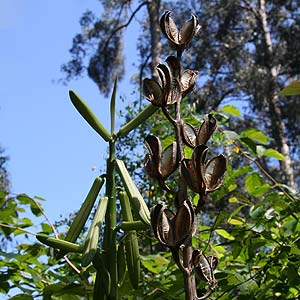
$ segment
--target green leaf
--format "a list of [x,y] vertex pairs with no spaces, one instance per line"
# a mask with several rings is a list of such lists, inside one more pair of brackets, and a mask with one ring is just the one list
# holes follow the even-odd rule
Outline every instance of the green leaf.
[[223,130],[223,133],[225,140],[229,141],[236,140],[240,137],[235,131],[227,130]]
[[43,223],[41,224],[42,230],[42,232],[46,234],[48,234],[52,233],[52,227],[47,223]]
[[231,115],[235,117],[241,116],[241,114],[238,108],[232,105],[227,105],[223,107],[220,110],[220,111]]
[[142,265],[149,271],[155,274],[159,274],[165,270],[169,264],[169,260],[160,255],[149,255],[145,256],[140,256]]
[[268,184],[264,184],[262,179],[258,173],[254,173],[250,174],[246,177],[245,184],[246,189],[249,194],[256,197],[262,196],[270,187],[270,185]]
[[2,190],[0,192],[0,201],[2,201],[5,197],[7,194],[7,192]]
[[31,202],[35,202],[34,201],[32,198],[25,194],[19,194],[18,196],[17,194],[16,200],[17,198],[20,202],[20,203],[24,205],[29,204],[29,205],[33,203]]
[[298,82],[292,82],[292,83],[279,92],[281,94],[286,96],[299,95],[300,93],[300,83]]
[[265,152],[265,147],[261,146],[262,145],[257,145],[256,148],[256,153],[258,157],[259,158],[263,156]]
[[215,232],[216,232],[221,236],[226,239],[230,240],[234,240],[235,238],[229,233],[224,229],[216,229]]
[[297,224],[298,224],[297,220],[293,219],[290,220],[284,224],[282,228],[281,227],[284,236],[287,237],[291,236],[292,235],[296,232]]
[[268,149],[264,151],[263,155],[266,156],[272,157],[279,160],[283,160],[285,159],[283,155],[276,150],[274,149]]
[[255,141],[266,145],[268,143],[269,139],[269,137],[267,136],[261,131],[257,129],[253,128],[249,129],[248,129],[241,132],[241,135]]
[[235,216],[230,218],[229,218],[227,222],[232,225],[241,225],[245,224],[245,219],[242,218],[237,216]]

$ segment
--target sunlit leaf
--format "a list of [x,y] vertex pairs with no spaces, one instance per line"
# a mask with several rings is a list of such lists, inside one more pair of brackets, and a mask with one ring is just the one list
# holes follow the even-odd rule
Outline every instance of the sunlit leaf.
[[268,149],[264,151],[263,155],[266,156],[272,157],[279,160],[283,160],[285,159],[283,155],[281,153],[274,149]]
[[253,128],[249,129],[247,129],[242,131],[241,134],[242,136],[250,138],[250,139],[263,144],[267,144],[269,140],[269,137],[267,136],[261,131],[257,129]]
[[262,180],[262,179],[258,173],[252,173],[247,176],[245,182],[245,186],[247,191],[250,195],[258,197],[263,195],[270,187],[270,185],[268,184],[264,184]]
[[236,117],[241,116],[241,114],[238,108],[232,105],[227,105],[223,107],[220,110],[220,111],[231,115]]
[[261,146],[262,145],[257,145],[256,148],[256,153],[259,158],[263,156],[265,152],[265,147]]
[[292,82],[292,83],[279,92],[281,94],[286,96],[299,95],[300,93],[300,83],[298,82]]
[[230,141],[238,139],[240,136],[234,131],[228,130],[224,130],[222,131],[224,136],[226,140]]
[[217,229],[214,231],[224,238],[229,240],[233,240],[235,239],[234,236],[233,236],[224,229]]
[[232,225],[241,225],[245,224],[245,219],[235,216],[236,217],[234,217],[228,219],[228,223]]

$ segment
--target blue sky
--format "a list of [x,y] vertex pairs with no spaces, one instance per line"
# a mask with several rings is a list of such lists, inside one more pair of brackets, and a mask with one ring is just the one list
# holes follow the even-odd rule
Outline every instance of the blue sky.
[[[61,77],[60,66],[70,58],[68,50],[71,46],[73,36],[80,31],[79,20],[82,13],[88,9],[101,12],[101,8],[97,0],[48,0],[44,1],[32,0],[0,0],[0,34],[1,38],[0,57],[0,124],[1,130],[0,143],[10,158],[8,165],[13,193],[26,193],[31,196],[37,195],[46,199],[43,205],[52,221],[59,219],[60,215],[66,216],[70,213],[78,209],[100,168],[104,166],[106,154],[106,145],[96,133],[87,125],[74,108],[68,98],[68,90],[73,89],[86,101],[105,126],[109,129],[109,104],[107,99],[100,95],[96,86],[90,79],[84,78],[70,82],[68,87],[54,82]],[[135,47],[131,41],[126,52],[127,65],[131,66],[134,59]],[[118,96],[130,96],[132,90],[127,81],[120,86]],[[134,40],[135,26],[129,26],[129,36]],[[128,78],[132,71],[131,67]]]

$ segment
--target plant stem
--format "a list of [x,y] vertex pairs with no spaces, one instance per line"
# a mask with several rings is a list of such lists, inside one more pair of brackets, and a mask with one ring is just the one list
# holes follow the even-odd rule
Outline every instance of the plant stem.
[[116,194],[115,171],[115,141],[111,140],[109,143],[109,156],[107,160],[107,174],[106,195],[109,199],[105,221],[105,230],[103,243],[104,257],[104,262],[106,267],[110,274],[111,278],[111,291],[107,298],[109,300],[115,300],[118,298],[117,281],[118,283],[117,272],[117,261],[116,238],[116,222],[117,218],[116,211]]

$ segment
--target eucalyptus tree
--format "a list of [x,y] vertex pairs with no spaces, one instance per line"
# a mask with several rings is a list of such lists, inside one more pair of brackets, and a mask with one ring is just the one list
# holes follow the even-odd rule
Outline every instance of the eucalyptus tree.
[[[111,86],[111,80],[116,74],[121,79],[125,73],[123,52],[124,31],[133,22],[139,22],[143,30],[137,44],[140,54],[139,77],[150,74],[155,75],[155,67],[166,54],[160,40],[158,21],[164,9],[171,9],[176,12],[178,20],[183,20],[192,12],[198,15],[201,27],[200,38],[184,60],[195,69],[199,70],[199,89],[190,97],[198,111],[214,109],[225,103],[239,100],[238,105],[245,107],[245,122],[266,131],[271,138],[271,145],[286,157],[280,164],[280,180],[295,188],[295,182],[292,157],[299,152],[297,144],[299,116],[296,96],[288,100],[277,93],[287,82],[297,79],[299,72],[299,58],[295,53],[299,51],[300,23],[298,1],[293,0],[285,1],[246,0],[180,1],[154,1],[100,1],[103,6],[104,12],[100,17],[91,12],[86,12],[81,19],[82,32],[75,36],[70,52],[72,57],[70,61],[62,66],[66,80],[83,75],[85,71],[91,79],[97,84],[101,92],[107,94]],[[139,19],[135,18],[139,12]]]
[[1,146],[0,148],[0,190],[8,191],[9,189],[9,181],[8,172],[6,166],[7,160],[8,162],[8,158],[5,154],[4,156],[4,150]]
[[[247,107],[250,121],[260,128],[267,132],[272,139],[271,145],[284,155],[285,159],[281,161],[280,179],[295,188],[295,182],[292,158],[292,154],[299,151],[295,139],[298,127],[297,123],[298,117],[295,99],[290,100],[278,94],[279,90],[290,81],[296,80],[299,73],[299,59],[293,54],[299,51],[300,18],[298,5],[298,1],[284,1],[246,0],[240,1],[230,0],[218,1],[190,1],[199,17],[202,28],[202,35],[198,45],[191,50],[192,66],[199,70],[204,82],[196,96],[198,103],[198,108],[209,107],[215,108],[222,104],[232,100],[239,101]],[[177,2],[177,11],[185,14],[187,9],[185,5]]]

